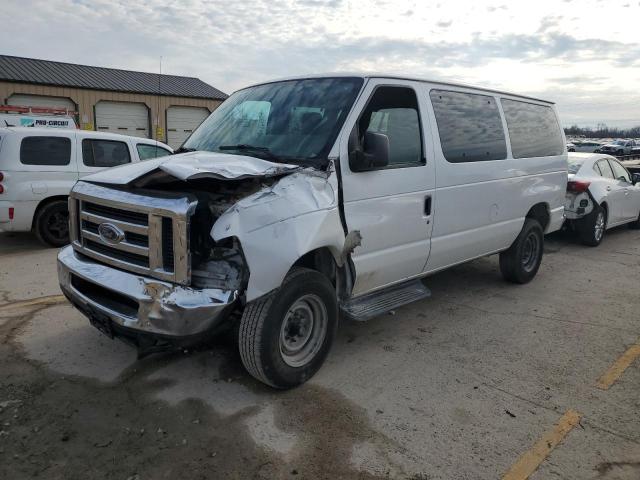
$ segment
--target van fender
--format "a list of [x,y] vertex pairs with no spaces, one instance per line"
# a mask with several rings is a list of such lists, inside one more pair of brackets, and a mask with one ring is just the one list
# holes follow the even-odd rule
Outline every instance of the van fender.
[[319,248],[328,248],[339,267],[344,264],[345,235],[341,222],[337,201],[335,173],[325,173],[307,169],[282,178],[276,183],[240,200],[218,218],[211,231],[211,236],[216,242],[231,237],[236,237],[240,242],[250,274],[244,300],[249,302],[267,294],[281,285],[289,269],[305,254]]

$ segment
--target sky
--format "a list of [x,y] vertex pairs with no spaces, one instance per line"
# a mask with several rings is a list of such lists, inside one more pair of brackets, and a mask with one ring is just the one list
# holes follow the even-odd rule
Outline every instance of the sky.
[[447,1],[361,0],[229,0],[225,1],[181,0],[122,1],[118,0],[3,0],[3,27],[0,33],[0,53],[4,54],[116,68],[157,72],[161,56],[163,73],[197,77],[227,93],[256,82],[289,76],[333,72],[381,72],[471,84],[539,97],[556,102],[563,125],[595,126],[598,122],[623,128],[640,125],[640,1],[636,0],[476,0]]

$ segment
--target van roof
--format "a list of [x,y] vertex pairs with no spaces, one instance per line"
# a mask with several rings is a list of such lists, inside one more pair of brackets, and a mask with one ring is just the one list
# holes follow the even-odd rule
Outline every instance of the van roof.
[[365,79],[379,78],[414,81],[437,84],[438,85],[449,86],[472,89],[493,94],[500,94],[550,104],[554,104],[555,102],[538,98],[509,92],[501,90],[475,86],[462,83],[452,82],[393,74],[377,73],[351,73],[346,72],[342,73],[333,73],[306,75],[287,77],[269,81],[261,82],[247,86],[244,88],[291,80],[298,80],[318,78],[336,78],[353,77]]
[[[35,135],[45,135],[71,133],[76,133],[80,134],[84,137],[120,140],[124,137],[132,138],[141,143],[155,145],[157,140],[141,137],[137,137],[115,133],[94,131],[77,129],[49,128],[45,127],[0,127],[0,134],[7,133],[27,133]],[[158,141],[157,143],[164,147],[168,147],[168,145]]]

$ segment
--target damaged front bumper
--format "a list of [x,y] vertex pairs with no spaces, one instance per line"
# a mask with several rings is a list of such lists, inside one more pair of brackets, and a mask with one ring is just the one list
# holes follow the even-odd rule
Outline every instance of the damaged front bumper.
[[224,323],[238,299],[238,291],[213,289],[194,289],[122,271],[94,261],[74,251],[71,246],[67,246],[58,254],[58,272],[61,289],[67,298],[99,329],[110,336],[117,336],[143,347],[162,342],[181,345],[196,342],[207,334],[216,332]]

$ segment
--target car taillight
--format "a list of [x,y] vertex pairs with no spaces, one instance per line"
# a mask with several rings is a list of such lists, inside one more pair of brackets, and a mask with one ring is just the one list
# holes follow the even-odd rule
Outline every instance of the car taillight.
[[14,207],[9,207],[8,214],[9,212],[9,220],[13,220],[14,218]]
[[[2,184],[0,184],[0,193],[1,195],[4,191],[4,188]],[[0,174],[0,182],[4,179],[4,175],[1,171]]]
[[590,182],[586,181],[569,181],[567,184],[567,190],[568,192],[577,193],[582,193],[587,191],[589,186],[590,186]]

